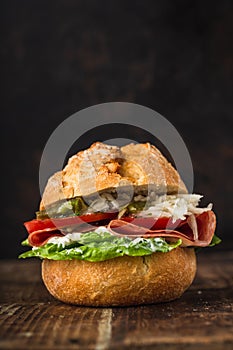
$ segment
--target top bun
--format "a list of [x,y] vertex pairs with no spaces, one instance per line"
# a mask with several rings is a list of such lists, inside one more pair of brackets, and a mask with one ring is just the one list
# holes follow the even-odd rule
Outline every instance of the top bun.
[[107,145],[100,142],[96,142],[88,149],[79,152],[68,160],[68,163],[63,170],[54,174],[48,181],[42,199],[40,207],[41,210],[48,205],[62,199],[67,199],[78,196],[87,196],[100,191],[115,191],[118,186],[134,186],[135,193],[145,193],[148,189],[148,184],[156,193],[165,193],[169,194],[182,193],[187,193],[187,190],[177,171],[167,160],[156,147],[148,143],[142,144],[131,144],[121,147]]

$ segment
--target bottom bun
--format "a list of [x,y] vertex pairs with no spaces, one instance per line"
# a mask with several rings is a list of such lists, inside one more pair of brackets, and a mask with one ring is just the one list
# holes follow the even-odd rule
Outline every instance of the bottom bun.
[[183,293],[191,284],[195,276],[196,270],[196,259],[194,250],[191,248],[181,248],[179,247],[168,253],[155,253],[151,255],[142,257],[134,257],[124,256],[100,262],[93,262],[74,260],[68,260],[58,261],[45,259],[42,263],[42,277],[45,284],[50,293],[56,298],[66,303],[89,306],[125,306],[156,303],[161,302],[170,301],[180,297]]

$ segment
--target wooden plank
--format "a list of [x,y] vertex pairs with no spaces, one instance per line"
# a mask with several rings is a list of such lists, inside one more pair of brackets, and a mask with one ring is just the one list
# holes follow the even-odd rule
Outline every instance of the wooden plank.
[[31,349],[35,350],[66,349],[158,349],[183,349],[189,347],[189,349],[231,349],[233,344],[232,303],[233,272],[232,267],[233,256],[230,252],[199,255],[199,262],[198,273],[194,283],[181,299],[168,303],[136,307],[120,308],[93,308],[72,306],[61,303],[52,298],[46,290],[41,281],[40,272],[40,262],[36,260],[14,261],[2,261],[0,265],[0,278],[1,286],[0,299],[1,303],[0,314],[1,319],[0,336],[0,349]]

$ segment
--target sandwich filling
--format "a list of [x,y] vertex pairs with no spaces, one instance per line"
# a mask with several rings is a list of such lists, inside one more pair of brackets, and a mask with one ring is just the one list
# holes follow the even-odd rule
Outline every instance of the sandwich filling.
[[22,244],[32,246],[31,250],[20,255],[21,258],[37,256],[36,257],[58,260],[76,259],[92,261],[100,261],[124,255],[135,256],[148,255],[158,251],[165,253],[179,246],[184,247],[203,247],[215,245],[221,240],[215,235],[216,219],[211,204],[203,208],[198,207],[202,196],[195,194],[161,195],[151,192],[149,196],[136,193],[131,200],[129,195],[125,192],[117,196],[113,193],[105,192],[93,198],[76,197],[66,200],[58,201],[36,213],[36,219],[26,222],[25,226],[28,232],[28,237]]

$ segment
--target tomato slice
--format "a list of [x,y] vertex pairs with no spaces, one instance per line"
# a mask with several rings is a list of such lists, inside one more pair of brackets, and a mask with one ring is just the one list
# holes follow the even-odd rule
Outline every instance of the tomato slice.
[[131,223],[140,227],[142,227],[152,229],[174,229],[179,226],[182,221],[187,221],[185,220],[177,220],[173,222],[171,217],[161,217],[157,218],[149,217],[135,217],[137,218],[131,217],[122,217],[121,220],[124,221]]
[[[26,222],[24,224],[29,234],[36,231],[57,228],[55,229],[60,229],[66,227],[78,226],[84,224],[82,223],[100,222],[104,220],[112,220],[117,218],[117,213],[93,213],[80,216],[69,217],[65,218],[57,218],[40,220],[36,219]],[[187,220],[176,220],[174,223],[171,218],[165,217],[156,218],[150,217],[135,217],[122,217],[121,220],[138,225],[136,226],[152,229],[174,229],[182,223],[182,224]]]
[[92,214],[88,214],[80,216],[69,217],[65,218],[57,218],[40,220],[36,219],[26,222],[24,224],[29,234],[35,231],[48,229],[49,228],[60,228],[77,225],[83,224],[84,222],[88,223],[92,222],[96,222],[104,220],[111,220],[117,217],[117,213],[94,213]]
[[24,225],[29,233],[31,233],[35,231],[42,230],[48,228],[54,228],[56,227],[50,219],[40,220],[35,219],[24,223]]

